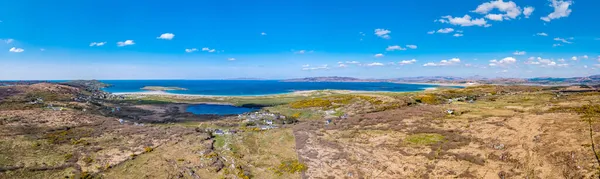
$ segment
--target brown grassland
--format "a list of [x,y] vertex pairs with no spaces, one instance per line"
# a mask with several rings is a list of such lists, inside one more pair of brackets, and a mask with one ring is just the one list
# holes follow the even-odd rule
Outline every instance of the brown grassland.
[[[91,94],[83,89],[55,84],[38,84],[0,87],[0,178],[544,178],[599,178],[600,160],[596,153],[600,139],[600,92],[563,91],[565,87],[501,86],[490,85],[407,93],[352,93],[331,91],[256,97],[191,97],[152,95],[131,95],[119,100],[73,101],[74,97]],[[297,123],[281,125],[274,129],[260,130],[247,127],[248,123],[233,116],[199,116],[184,112],[185,105],[202,102],[262,106],[264,110],[299,119]],[[216,135],[212,133],[215,129],[232,130],[232,134]],[[48,103],[64,110],[54,110],[47,108]],[[44,103],[31,103],[38,98],[43,98]],[[118,107],[118,112],[109,110]]]

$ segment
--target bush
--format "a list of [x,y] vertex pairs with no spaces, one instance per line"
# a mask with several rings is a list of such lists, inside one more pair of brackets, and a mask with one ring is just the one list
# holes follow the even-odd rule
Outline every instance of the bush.
[[148,153],[153,151],[153,148],[151,147],[145,147],[144,150],[145,153]]
[[430,104],[439,104],[440,102],[440,101],[435,95],[431,94],[427,94],[425,95],[420,95],[415,98],[417,102],[421,103]]
[[65,161],[69,161],[70,160],[75,156],[71,153],[67,154],[66,153],[63,157]]
[[301,163],[297,160],[292,160],[294,161],[282,161],[281,164],[274,168],[272,168],[276,175],[281,176],[286,173],[292,174],[304,171],[306,171],[308,168],[305,164]]
[[89,164],[95,161],[94,160],[94,159],[89,156],[85,157],[81,160],[83,161],[87,164]]
[[84,145],[85,144],[85,140],[79,140],[82,138],[87,137],[91,137],[92,135],[93,129],[79,128],[75,128],[71,129],[59,130],[57,131],[48,133],[44,136],[48,141],[48,143],[53,144],[61,144],[65,143],[70,142],[75,145],[75,144],[79,144],[82,141]]

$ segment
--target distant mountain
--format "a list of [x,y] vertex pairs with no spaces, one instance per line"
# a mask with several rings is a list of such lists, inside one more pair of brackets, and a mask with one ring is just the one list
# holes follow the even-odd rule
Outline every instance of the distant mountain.
[[386,81],[384,80],[364,79],[355,78],[351,77],[344,77],[332,76],[330,77],[315,77],[299,78],[295,79],[281,80],[284,82],[377,82]]
[[488,78],[480,76],[463,77],[443,76],[430,76],[408,77],[385,79],[362,79],[350,77],[340,77],[336,76],[326,77],[313,77],[293,79],[281,80],[285,82],[384,82],[407,83],[437,83],[460,84],[472,83],[487,84],[526,84],[549,85],[563,85],[582,84],[595,85],[600,84],[600,74],[587,77],[555,78],[551,77],[521,78]]

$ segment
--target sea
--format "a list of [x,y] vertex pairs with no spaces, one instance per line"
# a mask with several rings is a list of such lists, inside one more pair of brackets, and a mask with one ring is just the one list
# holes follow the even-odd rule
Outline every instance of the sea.
[[381,82],[286,82],[275,80],[100,80],[102,82],[113,85],[102,90],[113,93],[125,93],[148,92],[140,88],[147,86],[178,87],[188,89],[186,90],[169,90],[168,93],[179,94],[218,96],[255,96],[292,93],[296,91],[317,90],[342,90],[363,91],[402,92],[421,91],[430,88],[438,87],[436,85],[416,84],[405,84]]

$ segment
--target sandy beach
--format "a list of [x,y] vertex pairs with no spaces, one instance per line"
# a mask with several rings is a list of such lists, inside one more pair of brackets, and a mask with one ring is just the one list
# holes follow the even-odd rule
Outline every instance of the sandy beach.
[[[366,93],[402,93],[404,92],[384,91],[371,91],[349,90],[305,90],[301,91],[295,91],[287,93],[276,94],[254,95],[245,95],[241,96],[237,95],[229,95],[231,96],[223,95],[212,95],[190,94],[183,94],[171,93],[163,91],[150,91],[134,92],[130,92],[112,93],[118,95],[123,95],[146,96],[169,96],[190,97],[205,97],[209,98],[228,97],[235,97],[240,98],[249,97],[247,98],[254,97],[258,97],[281,96],[286,96],[293,95],[304,96],[309,95],[320,92],[325,93],[347,94]],[[425,88],[422,90],[434,90],[438,88],[432,87],[430,88]],[[406,92],[415,92],[413,91],[403,91]]]

